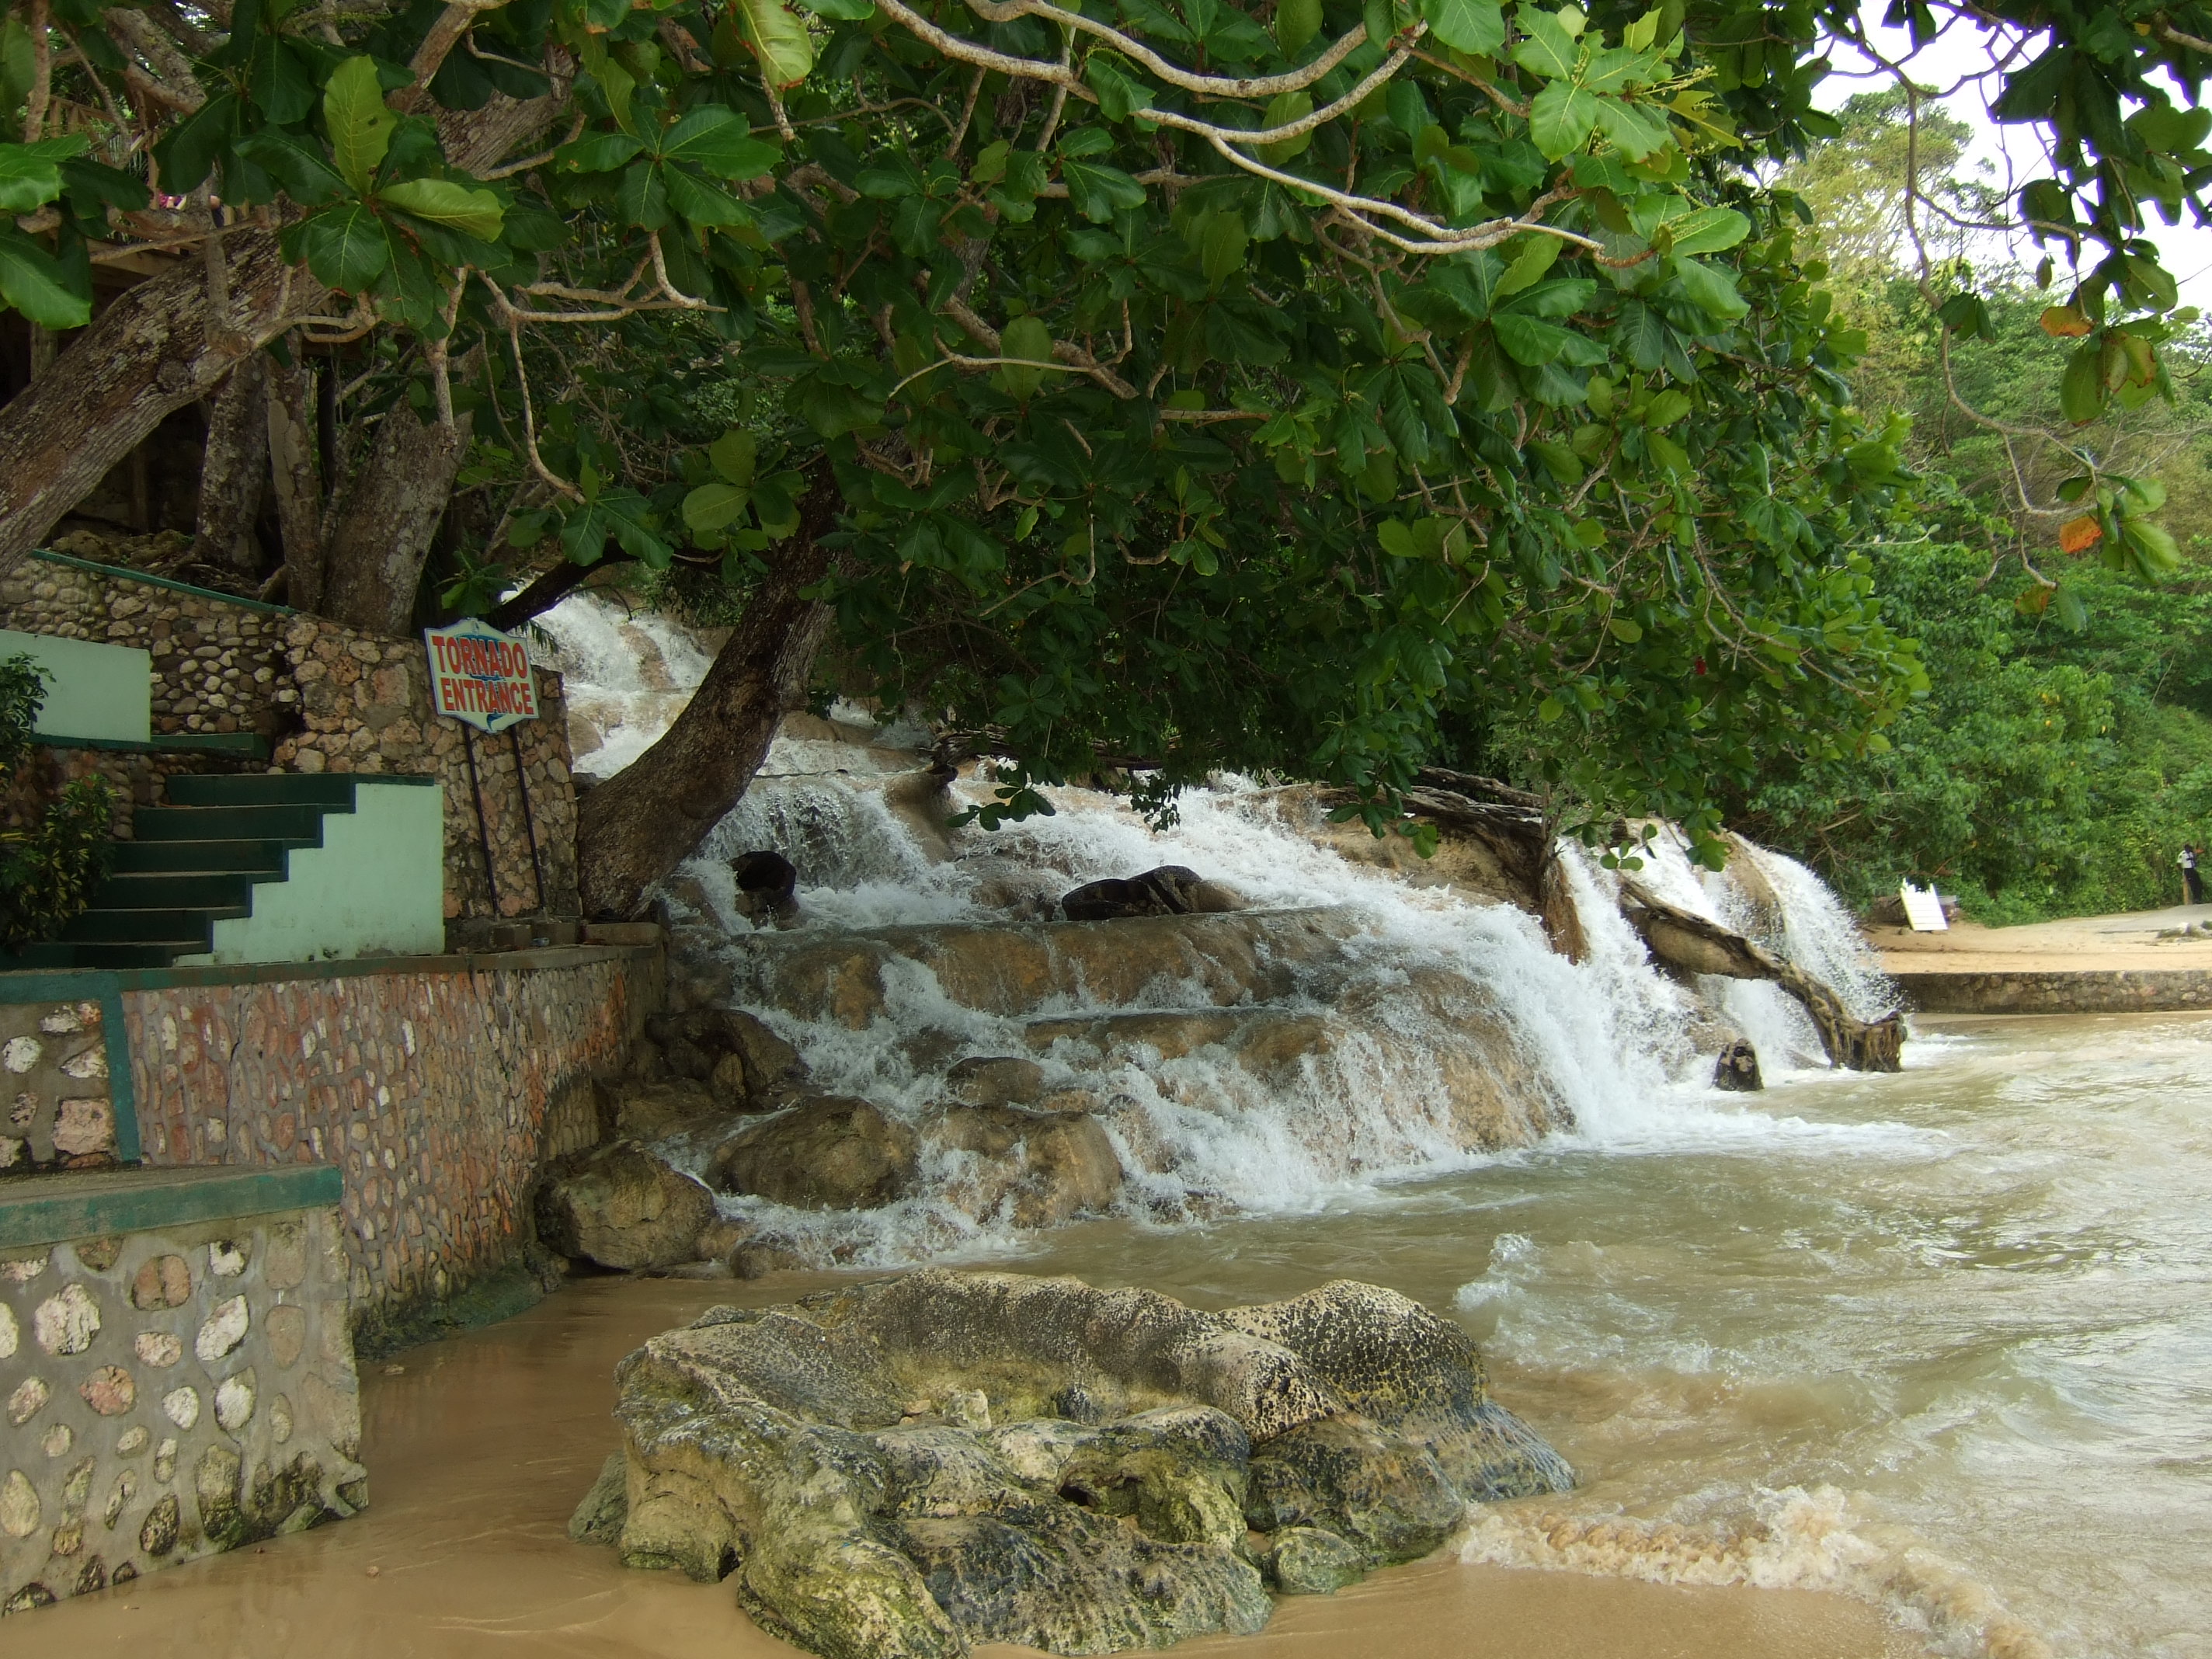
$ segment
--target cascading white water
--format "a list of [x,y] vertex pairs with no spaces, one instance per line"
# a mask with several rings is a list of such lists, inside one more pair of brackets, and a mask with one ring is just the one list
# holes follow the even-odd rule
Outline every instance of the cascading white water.
[[633,614],[619,600],[592,592],[574,592],[534,620],[538,661],[563,674],[574,768],[586,777],[604,778],[623,769],[643,752],[684,708],[712,663],[696,633],[649,611]]
[[[1652,968],[1640,939],[1619,913],[1615,878],[1571,848],[1566,869],[1590,949],[1581,964],[1557,954],[1526,911],[1353,861],[1317,840],[1294,799],[1233,778],[1183,795],[1176,824],[1156,832],[1111,797],[1073,788],[1048,792],[1055,811],[998,830],[940,831],[948,805],[916,792],[921,760],[817,721],[776,741],[752,789],[669,884],[672,903],[748,949],[728,860],[754,848],[781,851],[798,869],[800,933],[830,935],[919,924],[1007,924],[1055,914],[1058,894],[1080,883],[1179,863],[1230,886],[1261,913],[1323,908],[1348,917],[1341,973],[1267,1000],[1281,1018],[1358,1016],[1296,1063],[1253,1069],[1223,1039],[1180,1052],[1097,1052],[1062,1042],[1039,1054],[1050,1088],[1087,1090],[1128,1174],[1122,1202],[1131,1212],[1174,1222],[1218,1211],[1295,1211],[1398,1179],[1468,1166],[1547,1133],[1624,1150],[1833,1133],[1708,1088],[1712,1041],[1696,1042],[1699,999]],[[805,1056],[816,1085],[919,1121],[941,1092],[945,1065],[963,1054],[1027,1054],[1025,1020],[1125,1012],[1132,1005],[1073,992],[1014,1018],[961,1007],[919,961],[887,968],[881,1010],[861,1030],[768,1006],[759,1010]],[[1019,1246],[1005,1218],[963,1208],[972,1154],[936,1152],[907,1199],[862,1213],[792,1212],[750,1197],[724,1201],[814,1258],[881,1263]],[[569,664],[571,706],[605,722],[580,732],[598,769],[639,751],[681,702],[621,656],[640,637],[668,665],[702,662],[696,645],[675,629],[617,619],[606,599],[583,594],[549,615]],[[1699,997],[1752,1039],[1774,1075],[1819,1063],[1811,1023],[1771,986],[1711,981]],[[1455,1064],[1509,1072],[1515,1105],[1485,1152],[1451,1119],[1446,1076]],[[1808,872],[1778,858],[1765,864],[1787,921],[1849,967],[1833,903]],[[1725,876],[1707,881],[1663,841],[1638,878],[1669,901],[1723,921],[1744,908]],[[1146,988],[1141,1006],[1205,1010],[1217,999],[1172,975]],[[1504,1035],[1477,1054],[1464,1029],[1471,1008]],[[957,783],[951,807],[988,798],[988,777]],[[1464,987],[1468,997],[1445,1012],[1422,988]]]

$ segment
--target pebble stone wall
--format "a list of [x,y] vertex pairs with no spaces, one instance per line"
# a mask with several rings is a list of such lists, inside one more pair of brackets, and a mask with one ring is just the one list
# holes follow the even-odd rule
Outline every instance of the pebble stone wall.
[[[145,648],[153,658],[153,727],[156,733],[253,732],[270,740],[274,770],[435,775],[445,794],[446,908],[449,919],[579,915],[574,848],[575,807],[561,677],[547,669],[536,672],[541,718],[492,738],[433,714],[426,653],[419,640],[381,640],[306,614],[35,555],[0,576],[0,628]],[[193,757],[194,769],[228,765]]]
[[111,787],[112,806],[109,833],[115,839],[131,839],[133,810],[137,806],[163,804],[167,778],[177,775],[264,770],[265,763],[257,759],[216,751],[189,752],[78,748],[40,743],[0,792],[0,830],[24,830],[42,818],[49,805],[68,784],[87,777],[103,777]]
[[0,1613],[14,1613],[133,1579],[149,1571],[353,1513],[367,1503],[354,1354],[343,1310],[345,1266],[335,1212],[313,1210],[73,1242],[0,1255]]
[[0,1173],[97,1167],[115,1162],[117,1142],[102,1009],[98,1000],[0,1005],[0,1099],[5,1099],[4,1119],[0,1119]]
[[526,1236],[529,1194],[544,1161],[595,1143],[600,1134],[592,1082],[621,1071],[646,1015],[659,1006],[660,955],[649,950],[584,949],[470,958],[465,968],[123,992],[141,1139],[149,1165],[335,1163],[343,1171],[343,1238],[356,1328],[372,1341],[517,1261]]

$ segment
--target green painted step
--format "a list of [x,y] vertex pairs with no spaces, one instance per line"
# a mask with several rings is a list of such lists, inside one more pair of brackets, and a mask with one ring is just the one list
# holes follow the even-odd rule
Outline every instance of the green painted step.
[[319,806],[330,810],[349,811],[353,808],[355,779],[349,775],[295,774],[236,774],[229,775],[176,775],[167,779],[167,797],[171,807],[214,807],[275,805]]
[[315,841],[305,837],[287,839],[246,839],[217,841],[119,842],[113,844],[110,869],[113,876],[163,872],[237,872],[282,880],[286,872],[285,853],[291,848],[314,845]]
[[249,914],[248,905],[143,909],[92,909],[81,914],[67,928],[64,942],[161,945],[182,951],[205,951],[211,949],[212,922],[226,917],[242,917]]
[[330,810],[350,811],[350,804],[340,810],[319,805],[269,805],[140,808],[133,814],[133,836],[139,841],[222,841],[283,839],[319,847],[321,841],[321,820]]
[[0,957],[0,974],[20,971],[51,971],[65,969],[167,968],[188,947],[172,945],[64,941],[33,945],[20,954]]
[[[248,872],[199,871],[185,872],[137,872],[112,874],[94,892],[89,908],[94,911],[185,908],[250,909],[255,875]],[[282,879],[284,872],[280,868],[266,879]]]

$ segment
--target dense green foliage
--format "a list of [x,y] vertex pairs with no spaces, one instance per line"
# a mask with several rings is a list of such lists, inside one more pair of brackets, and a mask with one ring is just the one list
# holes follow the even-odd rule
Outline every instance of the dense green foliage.
[[[1152,797],[1214,767],[1268,768],[1352,784],[1382,804],[1425,761],[1478,763],[1556,789],[1570,820],[1627,807],[1680,818],[1713,858],[1717,799],[1754,786],[1778,745],[1824,765],[1871,753],[1923,681],[1918,659],[1881,613],[1864,542],[1893,502],[1902,424],[1863,419],[1844,378],[1864,341],[1819,287],[1796,205],[1743,168],[1833,129],[1810,105],[1824,40],[1858,28],[1855,4],[1500,4],[1498,0],[1094,0],[1078,11],[1036,0],[811,0],[802,13],[772,0],[518,0],[347,13],[256,0],[227,12],[54,0],[38,57],[3,53],[30,143],[0,148],[0,190],[25,220],[0,249],[0,295],[50,327],[82,320],[89,258],[135,235],[185,247],[214,234],[205,190],[299,261],[285,311],[252,321],[275,349],[338,352],[348,398],[477,421],[471,490],[492,558],[717,562],[742,592],[817,501],[835,505],[843,671],[994,737],[1018,762],[1004,809],[1036,805],[1030,783],[1091,770],[1103,753],[1151,763]],[[2197,95],[2212,9],[2037,3],[1974,8],[2015,35],[2001,112],[2052,132],[2052,170],[2011,204],[2075,271],[2068,415],[2156,396],[2174,299],[2142,215],[2191,204],[2212,169]],[[2170,555],[2148,495],[2088,468],[2078,503],[2120,562],[2148,569]],[[502,100],[543,99],[546,118],[489,157],[469,149]],[[1987,308],[1965,287],[1935,295],[1951,328],[1985,332]],[[1899,0],[1893,14],[1920,36],[1966,9]],[[501,574],[477,556],[454,595],[479,603]]]
[[[24,827],[0,832],[0,948],[14,950],[52,939],[87,907],[92,890],[106,873],[112,795],[105,780],[92,777],[65,785],[52,801],[28,808]],[[33,750],[32,733],[45,696],[45,676],[27,655],[0,659],[0,792],[7,792]]]

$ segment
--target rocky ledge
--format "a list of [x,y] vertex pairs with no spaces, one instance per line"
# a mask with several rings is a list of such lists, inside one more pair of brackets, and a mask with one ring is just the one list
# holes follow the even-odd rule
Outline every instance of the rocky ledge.
[[1419,1557],[1446,1540],[1473,1502],[1567,1490],[1574,1478],[1565,1461],[1489,1396],[1480,1355],[1460,1328],[1388,1289],[1341,1280],[1289,1301],[1206,1314],[1153,1291],[1097,1290],[1074,1279],[933,1270],[755,1311],[724,1307],[644,1344],[617,1371],[625,1442],[575,1513],[571,1536],[617,1547],[626,1565],[735,1579],[739,1603],[764,1628],[829,1659],[912,1659],[964,1654],[970,1642],[1013,1642],[1072,1656],[1155,1647],[1212,1631],[1257,1632],[1271,1614],[1270,1595],[1334,1591],[1375,1565]]

